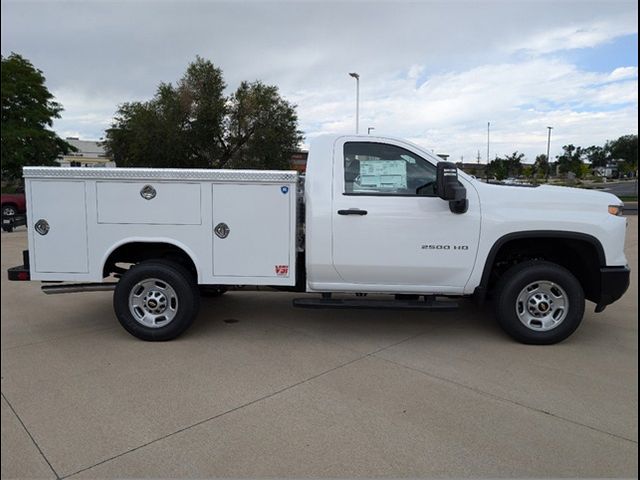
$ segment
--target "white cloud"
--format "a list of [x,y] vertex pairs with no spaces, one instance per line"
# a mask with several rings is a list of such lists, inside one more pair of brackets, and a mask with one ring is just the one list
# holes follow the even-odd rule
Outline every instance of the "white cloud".
[[609,76],[609,81],[616,81],[629,79],[636,78],[637,80],[638,74],[638,67],[620,67],[613,70]]
[[[492,121],[491,157],[519,150],[526,153],[530,160],[546,150],[547,125],[553,126],[553,152],[559,153],[562,144],[573,143],[583,145],[599,144],[625,133],[637,132],[637,69],[627,69],[606,73],[587,72],[560,60],[537,58],[516,63],[492,64],[431,76],[422,85],[416,86],[414,72],[421,69],[415,65],[408,68],[406,74],[374,79],[362,78],[360,131],[374,126],[376,135],[385,133],[407,138],[432,149],[449,153],[457,160],[463,155],[466,159],[475,158],[479,149],[484,162],[486,155],[486,121]],[[355,111],[352,92],[347,102],[336,101],[336,96],[345,92],[328,91],[323,93],[315,91],[289,95],[297,101],[302,128],[310,132],[309,139],[321,132],[353,132]],[[612,84],[611,79],[626,79]]]
[[637,17],[626,14],[616,18],[586,23],[578,23],[542,31],[531,36],[520,42],[511,44],[508,50],[515,51],[522,50],[534,54],[546,54],[558,51],[582,48],[590,48],[610,41],[618,37],[638,33]]

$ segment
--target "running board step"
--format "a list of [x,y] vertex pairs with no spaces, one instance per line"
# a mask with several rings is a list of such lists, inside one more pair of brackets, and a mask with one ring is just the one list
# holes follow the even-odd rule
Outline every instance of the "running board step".
[[298,298],[293,300],[293,306],[303,308],[324,308],[347,309],[393,309],[416,310],[447,311],[457,310],[458,306],[458,302],[434,300],[430,298],[426,300],[406,300],[402,299],[398,300],[352,299],[312,298]]
[[45,285],[41,286],[41,290],[46,294],[54,294],[73,293],[86,292],[109,291],[115,290],[117,282],[110,282],[108,283],[73,283],[65,284]]

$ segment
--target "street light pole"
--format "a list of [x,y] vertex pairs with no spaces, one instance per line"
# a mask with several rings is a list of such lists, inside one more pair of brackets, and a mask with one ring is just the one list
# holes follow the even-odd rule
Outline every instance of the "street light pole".
[[550,126],[547,127],[548,131],[547,154],[547,165],[546,180],[548,184],[549,179],[550,167],[550,156],[549,158],[550,152],[550,146],[551,130],[554,128]]
[[488,184],[489,182],[489,167],[490,159],[489,161],[490,147],[490,122],[488,122],[487,125],[487,154],[486,175],[486,180]]
[[375,130],[375,127],[368,127],[367,132],[368,136],[372,130]]
[[358,73],[352,72],[354,73],[348,73],[351,77],[356,79],[356,134],[360,133],[359,132],[359,81],[360,77]]
[[487,164],[489,163],[490,145],[490,122],[488,122],[487,125]]

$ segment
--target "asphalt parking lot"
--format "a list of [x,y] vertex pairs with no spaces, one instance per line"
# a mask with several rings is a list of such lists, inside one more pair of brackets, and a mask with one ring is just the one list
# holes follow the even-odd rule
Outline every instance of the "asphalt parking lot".
[[375,477],[463,476],[486,477],[638,477],[638,376],[637,217],[629,217],[627,255],[633,272],[631,287],[623,299],[596,315],[590,303],[581,328],[563,344],[545,347],[517,345],[497,329],[489,309],[478,311],[470,302],[451,313],[297,310],[290,305],[294,295],[279,293],[233,292],[218,299],[204,299],[198,321],[181,339],[166,343],[147,343],[134,339],[119,326],[112,312],[110,292],[45,296],[37,283],[7,282],[6,269],[19,263],[27,241],[24,227],[1,235],[2,254],[1,339],[2,361],[2,478],[211,477]]

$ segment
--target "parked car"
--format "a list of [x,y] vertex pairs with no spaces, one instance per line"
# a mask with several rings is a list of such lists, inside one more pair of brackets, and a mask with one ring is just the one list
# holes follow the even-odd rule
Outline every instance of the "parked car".
[[26,201],[24,193],[16,193],[12,194],[1,194],[1,208],[3,217],[9,216],[13,216],[26,213]]

